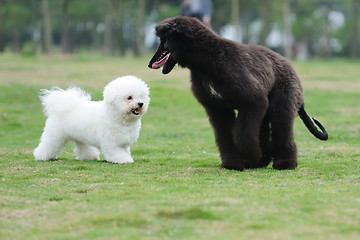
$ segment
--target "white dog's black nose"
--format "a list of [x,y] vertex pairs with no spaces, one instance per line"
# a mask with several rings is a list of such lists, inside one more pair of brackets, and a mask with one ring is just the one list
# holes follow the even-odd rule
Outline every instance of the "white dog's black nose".
[[142,102],[138,102],[138,106],[141,108],[143,105],[143,103]]

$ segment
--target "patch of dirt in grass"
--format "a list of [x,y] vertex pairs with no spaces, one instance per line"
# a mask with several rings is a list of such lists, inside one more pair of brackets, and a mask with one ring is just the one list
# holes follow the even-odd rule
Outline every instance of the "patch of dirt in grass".
[[180,210],[163,210],[158,212],[158,216],[166,218],[170,218],[172,219],[176,218],[195,219],[202,219],[215,220],[220,218],[213,213],[209,211],[206,211],[202,209],[197,207],[193,207],[193,208],[184,209]]

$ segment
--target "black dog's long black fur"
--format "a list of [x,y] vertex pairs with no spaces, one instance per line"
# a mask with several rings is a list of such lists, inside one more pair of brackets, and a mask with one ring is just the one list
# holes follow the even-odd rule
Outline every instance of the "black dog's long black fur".
[[[280,55],[266,48],[255,45],[245,45],[221,38],[195,18],[176,17],[174,18],[166,19],[156,26],[156,33],[160,40],[160,46],[149,64],[150,69],[163,67],[162,73],[166,74],[170,72],[176,63],[183,67],[189,68],[191,72],[191,82],[193,94],[205,109],[215,133],[216,142],[219,149],[223,168],[241,170],[248,168],[266,167],[273,159],[273,168],[278,169],[292,169],[297,167],[297,150],[293,134],[294,119],[298,113],[310,132],[316,137],[325,141],[328,137],[324,127],[318,121],[314,120],[320,131],[316,127],[305,111],[304,107],[303,90],[300,79],[289,61]],[[163,58],[167,54],[167,58]]]

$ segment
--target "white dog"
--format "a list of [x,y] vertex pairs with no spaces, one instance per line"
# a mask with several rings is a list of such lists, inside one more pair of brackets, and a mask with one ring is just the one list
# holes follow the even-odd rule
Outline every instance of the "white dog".
[[100,149],[104,156],[106,161],[121,164],[134,162],[131,156],[130,147],[138,138],[141,126],[141,118],[148,108],[149,102],[149,89],[145,83],[139,78],[132,76],[124,76],[116,79],[109,83],[104,89],[103,95],[104,101],[91,101],[90,95],[77,88],[71,88],[64,90],[57,88],[50,90],[42,90],[40,98],[43,106],[45,115],[48,117],[41,137],[39,146],[33,152],[35,159],[44,161],[57,158],[64,149],[68,141],[72,141],[75,146],[74,150],[79,160],[99,160],[99,151],[96,149]]

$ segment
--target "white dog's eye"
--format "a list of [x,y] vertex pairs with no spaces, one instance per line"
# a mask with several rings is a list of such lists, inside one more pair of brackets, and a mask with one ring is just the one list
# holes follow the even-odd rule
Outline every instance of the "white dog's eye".
[[131,100],[132,100],[132,96],[130,96],[126,99]]

